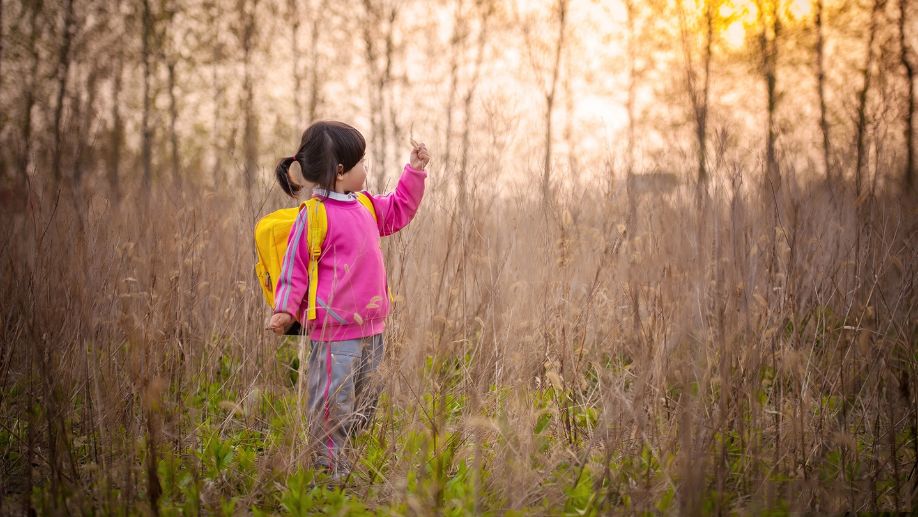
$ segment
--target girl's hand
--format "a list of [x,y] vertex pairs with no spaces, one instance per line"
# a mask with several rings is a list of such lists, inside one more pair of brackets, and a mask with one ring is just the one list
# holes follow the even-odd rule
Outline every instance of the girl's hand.
[[410,166],[415,169],[419,170],[423,170],[430,161],[430,155],[425,144],[416,142],[412,138],[411,143],[413,148],[410,157]]
[[276,335],[281,335],[291,326],[294,321],[294,317],[288,313],[280,312],[272,315],[266,326],[266,330],[272,330]]

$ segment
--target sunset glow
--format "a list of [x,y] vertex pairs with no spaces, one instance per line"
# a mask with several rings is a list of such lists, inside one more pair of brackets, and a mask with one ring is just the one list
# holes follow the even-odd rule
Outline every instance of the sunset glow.
[[810,0],[793,0],[788,9],[793,18],[799,20],[807,18],[812,12],[812,5]]
[[734,49],[737,49],[743,46],[745,39],[746,31],[741,21],[735,21],[728,26],[723,35],[724,39],[729,46]]

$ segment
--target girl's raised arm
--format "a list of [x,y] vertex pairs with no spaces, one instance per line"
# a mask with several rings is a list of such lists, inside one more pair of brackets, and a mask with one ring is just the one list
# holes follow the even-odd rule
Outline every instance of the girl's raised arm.
[[396,232],[407,226],[414,216],[421,202],[424,192],[427,173],[424,169],[415,169],[409,162],[404,168],[395,190],[384,195],[368,194],[375,208],[380,235],[385,236]]

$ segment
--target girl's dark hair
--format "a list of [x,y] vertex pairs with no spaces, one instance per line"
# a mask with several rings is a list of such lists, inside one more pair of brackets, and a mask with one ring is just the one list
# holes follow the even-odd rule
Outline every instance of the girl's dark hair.
[[281,187],[288,196],[295,197],[303,187],[289,178],[289,167],[295,160],[300,164],[304,179],[329,191],[334,189],[337,165],[341,164],[345,172],[350,170],[363,158],[366,148],[366,141],[358,130],[347,124],[335,121],[318,121],[309,126],[303,133],[299,148],[293,156],[282,159],[276,167],[276,177]]

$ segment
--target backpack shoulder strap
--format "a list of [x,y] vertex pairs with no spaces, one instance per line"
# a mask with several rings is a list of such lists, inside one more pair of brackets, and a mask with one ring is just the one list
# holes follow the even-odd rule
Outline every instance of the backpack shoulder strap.
[[316,304],[318,277],[318,263],[322,248],[327,232],[327,216],[326,209],[319,198],[311,198],[300,204],[300,210],[307,210],[307,241],[310,256],[308,269],[309,275],[307,321],[316,319]]
[[366,192],[355,192],[355,194],[357,199],[359,203],[363,205],[370,213],[373,217],[375,222],[377,219],[377,215],[372,201],[369,197]]

